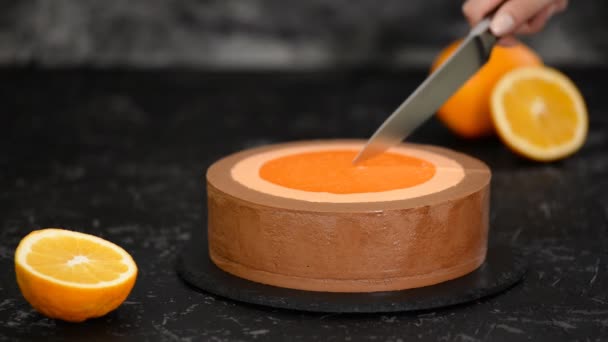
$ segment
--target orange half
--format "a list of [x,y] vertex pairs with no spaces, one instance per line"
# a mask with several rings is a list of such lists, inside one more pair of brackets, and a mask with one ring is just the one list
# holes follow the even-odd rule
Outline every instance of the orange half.
[[584,144],[588,129],[588,117],[584,100],[578,89],[570,79],[562,73],[549,67],[537,66],[516,69],[504,75],[494,88],[491,99],[492,118],[499,136],[514,151],[528,158],[539,161],[552,161],[561,159],[574,153]]
[[50,228],[32,232],[22,239],[15,253],[15,268],[18,285],[24,297],[35,309],[49,317],[76,322],[104,315],[118,307],[126,298],[134,285],[137,272],[137,266],[129,254],[122,248],[110,242],[95,236],[67,230]]

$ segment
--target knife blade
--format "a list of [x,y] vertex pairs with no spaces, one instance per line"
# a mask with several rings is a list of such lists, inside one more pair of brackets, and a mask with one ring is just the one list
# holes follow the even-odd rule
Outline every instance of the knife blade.
[[457,90],[487,62],[491,51],[498,38],[490,32],[490,18],[486,18],[473,27],[454,53],[419,86],[384,122],[371,137],[353,160],[353,165],[380,154],[389,148],[400,143],[418,127],[434,114]]

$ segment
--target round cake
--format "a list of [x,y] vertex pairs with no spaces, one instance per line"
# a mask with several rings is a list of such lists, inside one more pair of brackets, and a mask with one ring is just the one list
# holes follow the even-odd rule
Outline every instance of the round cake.
[[439,147],[413,144],[402,144],[392,148],[380,155],[353,165],[352,161],[365,142],[358,140],[329,140],[279,144],[250,149],[226,157],[213,164],[207,172],[209,254],[212,261],[221,269],[236,276],[264,284],[301,290],[335,292],[369,292],[401,290],[432,285],[459,277],[471,272],[482,264],[486,256],[489,214],[490,169],[483,163],[469,156]]

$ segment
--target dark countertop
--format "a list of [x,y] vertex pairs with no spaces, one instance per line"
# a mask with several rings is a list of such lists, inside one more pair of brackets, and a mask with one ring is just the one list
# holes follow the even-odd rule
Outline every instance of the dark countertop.
[[[513,155],[495,139],[471,142],[455,138],[433,119],[410,140],[451,147],[485,160],[493,170],[491,213],[491,241],[519,246],[531,265],[524,281],[505,293],[471,304],[433,311],[380,315],[310,314],[245,305],[192,290],[178,279],[173,268],[178,251],[205,222],[204,171],[213,161],[236,150],[272,142],[317,138],[367,137],[391,110],[420,82],[425,73],[353,72],[272,74],[268,73],[207,73],[183,71],[112,71],[66,70],[62,71],[0,70],[0,80],[0,266],[4,271],[0,276],[0,340],[14,341],[151,340],[181,341],[292,340],[380,341],[445,340],[466,341],[489,340],[604,340],[608,338],[608,103],[606,98],[608,70],[566,70],[586,96],[591,122],[587,143],[579,153],[564,161],[551,164],[530,163]],[[34,228],[58,226],[96,234],[119,244],[132,253],[141,271],[130,297],[119,309],[102,318],[75,325],[39,316],[21,297],[14,278],[13,254],[18,241]]]

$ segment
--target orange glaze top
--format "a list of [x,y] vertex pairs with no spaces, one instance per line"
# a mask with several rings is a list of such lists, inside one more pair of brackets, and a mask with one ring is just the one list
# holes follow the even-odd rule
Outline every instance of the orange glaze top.
[[429,180],[436,174],[436,167],[431,163],[422,159],[395,153],[387,152],[358,164],[354,166],[352,162],[358,151],[340,150],[328,150],[330,151],[306,152],[280,157],[266,162],[261,168],[259,172],[260,177],[269,182],[292,189],[314,192],[324,192],[338,194],[347,194],[388,191],[416,186]]

